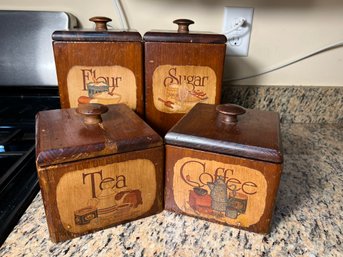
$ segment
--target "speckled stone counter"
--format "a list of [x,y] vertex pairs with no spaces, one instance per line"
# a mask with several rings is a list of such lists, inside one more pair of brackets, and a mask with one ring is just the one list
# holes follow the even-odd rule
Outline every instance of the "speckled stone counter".
[[286,123],[343,123],[343,87],[317,87],[285,86],[240,86],[224,85],[223,90],[222,103],[235,103],[247,108],[254,108],[263,110],[276,111],[280,113],[281,122]]
[[284,170],[280,185],[277,204],[272,225],[272,232],[268,235],[260,235],[164,211],[160,214],[54,245],[49,239],[43,204],[39,193],[11,234],[0,249],[0,256],[157,256],[306,256],[310,257],[329,256],[343,256],[343,124],[283,124],[282,129],[284,152]]

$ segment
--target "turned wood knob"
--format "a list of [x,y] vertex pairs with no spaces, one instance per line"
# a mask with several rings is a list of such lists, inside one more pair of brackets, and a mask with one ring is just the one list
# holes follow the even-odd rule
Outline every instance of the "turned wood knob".
[[246,111],[244,108],[238,105],[232,104],[223,104],[217,106],[216,109],[218,113],[218,117],[219,121],[228,124],[234,124],[238,122],[237,116],[239,115],[243,115]]
[[101,115],[107,112],[108,111],[108,107],[106,105],[94,103],[91,103],[87,104],[79,104],[77,109],[76,110],[77,114],[78,113],[82,116],[83,120],[83,122],[87,125],[92,125],[97,124],[102,122],[102,120]]
[[97,17],[93,17],[89,19],[91,21],[95,23],[95,30],[98,31],[106,31],[107,29],[107,23],[113,20],[107,17],[99,16],[95,16]]
[[177,19],[172,22],[178,25],[178,33],[189,33],[189,25],[194,24],[194,21],[187,19]]

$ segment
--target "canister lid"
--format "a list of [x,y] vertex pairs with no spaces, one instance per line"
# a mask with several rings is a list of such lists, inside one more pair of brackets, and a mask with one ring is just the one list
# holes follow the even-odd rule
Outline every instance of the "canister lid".
[[122,30],[108,29],[106,24],[112,20],[109,18],[100,16],[96,16],[89,19],[91,21],[95,23],[95,30],[84,30],[76,29],[56,31],[52,34],[52,39],[55,41],[70,41],[91,42],[130,42],[141,41],[142,38],[139,32],[132,30]]
[[124,104],[110,105],[107,106],[98,104],[86,104],[72,109],[63,109],[44,111],[38,113],[36,119],[36,161],[39,166],[44,166],[75,161],[97,157],[146,149],[163,145],[162,138],[141,119],[128,107]]
[[143,38],[145,42],[171,42],[192,43],[196,43],[217,44],[225,44],[227,40],[226,35],[212,33],[208,32],[198,32],[189,30],[189,26],[195,23],[191,20],[185,19],[177,19],[172,22],[178,25],[178,29],[174,31],[150,31],[146,33]]
[[178,122],[165,136],[165,143],[172,145],[179,146],[234,156],[276,163],[282,163],[283,159],[280,131],[279,115],[275,112],[263,111],[251,109],[245,109],[237,105],[230,104],[214,105],[199,103]]

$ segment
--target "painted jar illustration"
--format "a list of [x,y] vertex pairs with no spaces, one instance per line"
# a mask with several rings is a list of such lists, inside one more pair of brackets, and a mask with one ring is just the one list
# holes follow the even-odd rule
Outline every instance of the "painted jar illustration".
[[166,164],[165,209],[176,212],[260,233],[265,233],[269,232],[281,174],[283,161],[278,113],[243,108],[232,104],[215,105],[199,103],[165,135],[166,149]]
[[199,32],[190,31],[188,27],[195,22],[187,19],[178,19],[173,22],[178,25],[177,31],[151,31],[146,33],[143,38],[145,43],[145,111],[147,122],[158,132],[163,135],[198,102],[214,104],[220,102],[222,78],[227,39],[224,35],[211,33]]
[[55,31],[52,36],[60,98],[62,108],[76,108],[78,104],[97,103],[108,105],[113,104],[124,103],[141,116],[143,116],[143,49],[142,38],[140,34],[132,30],[115,30],[107,28],[107,24],[112,19],[105,17],[94,17],[89,20],[95,23],[95,29],[81,30]]
[[227,187],[223,178],[224,177],[219,176],[213,184],[213,182],[209,182],[208,185],[211,191],[211,196],[212,202],[211,206],[213,210],[221,212],[224,211],[225,213],[227,206]]
[[78,108],[74,108],[39,112],[37,116],[36,125],[37,130],[36,139],[36,164],[41,188],[50,236],[53,242],[59,242],[119,224],[151,215],[162,211],[163,195],[164,150],[162,138],[155,132],[125,104],[119,104],[106,106],[101,104],[80,104]]

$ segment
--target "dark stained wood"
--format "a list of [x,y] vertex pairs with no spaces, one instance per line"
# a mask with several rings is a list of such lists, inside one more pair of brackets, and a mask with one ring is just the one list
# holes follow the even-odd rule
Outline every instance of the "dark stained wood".
[[73,30],[55,31],[52,35],[52,39],[55,41],[71,41],[80,42],[78,41],[85,42],[141,42],[142,38],[139,32],[135,31],[111,30],[105,31],[83,30]]
[[[51,241],[57,242],[69,239],[119,224],[151,215],[162,211],[164,183],[163,177],[164,165],[164,148],[162,138],[155,132],[125,104],[107,105],[92,104],[94,105],[81,105],[80,110],[70,109],[43,111],[37,115],[36,124],[36,163]],[[98,119],[90,125],[84,123],[84,119],[88,114],[101,115],[102,120]]]
[[278,113],[258,110],[246,109],[246,113],[238,116],[238,122],[233,124],[222,122],[221,115],[216,109],[217,106],[213,105],[199,103],[175,126],[171,129],[165,137],[166,143],[173,145],[180,146],[241,157],[277,163],[282,163],[282,148]]
[[[45,167],[37,166],[39,178],[48,226],[50,237],[53,242],[57,242],[66,240],[96,231],[155,214],[163,210],[163,174],[164,164],[163,157],[164,153],[163,146],[126,153],[117,154],[108,156]],[[70,198],[76,201],[76,205],[83,202],[89,198],[90,200],[94,199],[90,194],[92,187],[89,185],[92,181],[90,175],[84,176],[93,171],[106,171],[104,167],[109,166],[110,170],[105,175],[103,172],[102,182],[99,174],[94,175],[95,187],[97,194],[102,191],[100,186],[107,182],[111,182],[117,174],[111,165],[118,165],[116,167],[120,167],[121,163],[127,168],[123,170],[131,169],[133,174],[125,173],[117,173],[126,175],[127,181],[127,187],[117,191],[114,200],[120,203],[112,210],[108,208],[112,213],[109,219],[104,215],[100,215],[99,208],[91,207],[78,210],[79,206],[70,205],[64,207],[62,199]],[[78,225],[70,223],[69,225],[62,221],[69,215],[64,212],[71,208],[76,209],[75,214],[75,221]],[[152,164],[148,167],[144,165],[133,167],[126,163],[134,162],[138,160],[144,160]],[[81,216],[87,218],[82,222],[76,220],[82,211],[87,213]],[[125,212],[119,213],[121,205],[125,207]],[[114,219],[116,215],[121,215],[116,219]],[[73,230],[80,230],[80,232],[73,232]],[[94,202],[101,200],[99,197]],[[136,195],[140,190],[140,196]],[[99,223],[91,223],[96,220]],[[79,191],[74,191],[76,187]],[[131,204],[127,206],[127,201]]]
[[95,16],[97,17],[93,17],[88,20],[91,21],[95,23],[95,30],[100,31],[108,30],[107,25],[108,21],[109,22],[113,20],[107,17],[101,16]]
[[190,31],[189,26],[195,23],[194,21],[187,19],[177,19],[172,22],[177,25],[177,30],[171,31],[161,31],[153,30],[146,33],[143,38],[145,42],[168,42],[189,43],[193,43],[214,44],[225,44],[227,40],[226,36],[222,34],[217,34],[209,32],[200,32]]
[[78,160],[92,158],[99,156],[139,150],[163,145],[162,139],[142,120],[124,104],[108,105],[109,110],[101,116],[103,121],[100,125],[85,125],[81,115],[76,112],[76,109],[67,109],[43,111],[37,114],[36,129],[37,137],[36,148],[37,162],[39,166],[44,166]]
[[[258,233],[267,233],[269,232],[281,174],[282,165],[268,162],[247,159],[220,154],[169,145],[167,143],[166,148],[166,157],[165,198],[165,209],[178,213],[184,214],[198,218]],[[219,207],[213,204],[214,200],[220,198],[218,190],[214,194],[215,189],[211,189],[207,182],[213,186],[220,175],[225,179],[226,189],[225,193],[227,198],[224,207],[224,211],[215,210]],[[236,191],[235,195],[232,191]]]
[[[53,44],[57,74],[61,104],[62,108],[76,107],[78,102],[91,101],[106,103],[111,99],[110,103],[124,102],[134,109],[142,118],[144,113],[143,72],[143,49],[140,35],[136,32],[86,31],[88,32],[77,31],[73,32],[67,31],[65,32],[55,32],[53,36],[54,40]],[[92,98],[86,88],[85,75],[88,81],[98,79],[103,82],[104,78],[109,79],[109,89],[112,93],[102,100]],[[78,74],[87,69],[88,73],[83,76]],[[96,72],[96,78],[92,76],[91,72]],[[113,86],[115,81],[119,87]],[[109,99],[111,95],[117,97]]]
[[176,31],[151,31],[144,34],[144,41],[147,42],[171,42],[188,43],[192,43],[215,44],[225,44],[227,40],[228,39],[224,36],[226,35],[210,33],[196,32],[183,33],[181,34]]
[[[153,80],[154,73],[157,68],[165,66],[175,67],[180,70],[192,69],[196,71],[197,67],[204,69],[211,70],[215,79],[215,83],[210,85],[206,88],[201,89],[214,96],[213,103],[220,103],[221,93],[222,78],[226,46],[223,41],[219,44],[208,43],[187,43],[159,42],[158,37],[162,42],[166,40],[159,34],[151,34],[147,33],[144,38],[146,40],[157,41],[155,42],[145,42],[145,117],[147,121],[160,135],[164,135],[185,113],[168,113],[158,110],[154,103],[154,97],[153,93],[154,89]],[[179,37],[190,37],[195,40],[198,37],[190,34],[175,34],[178,40],[183,41]],[[166,108],[171,106],[169,102],[159,96],[159,101],[164,101]],[[206,34],[200,37],[204,39],[209,39]],[[148,35],[157,35],[153,39]],[[166,34],[166,39],[173,38]],[[200,76],[204,75],[200,73],[194,75]],[[159,84],[154,87],[164,87]]]

